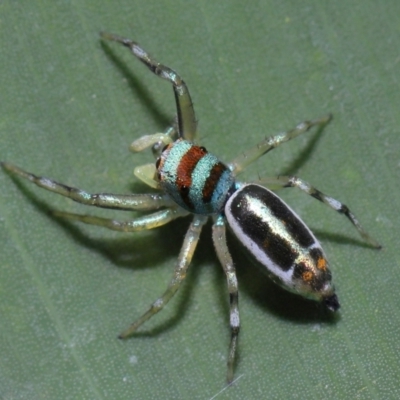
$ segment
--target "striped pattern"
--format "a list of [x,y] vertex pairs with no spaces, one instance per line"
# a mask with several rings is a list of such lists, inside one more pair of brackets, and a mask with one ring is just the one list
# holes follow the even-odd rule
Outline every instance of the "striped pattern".
[[193,213],[206,215],[219,213],[223,208],[230,190],[234,183],[234,178],[231,171],[217,157],[210,153],[203,147],[197,146],[190,142],[180,139],[167,146],[163,152],[157,165],[159,178],[161,186],[180,206]]
[[331,275],[326,258],[320,244],[309,229],[290,207],[271,191],[261,186],[253,184],[243,186],[230,197],[225,208],[225,214],[228,222],[235,235],[240,241],[251,253],[273,279],[287,289],[314,300],[333,299],[334,291],[331,281]]

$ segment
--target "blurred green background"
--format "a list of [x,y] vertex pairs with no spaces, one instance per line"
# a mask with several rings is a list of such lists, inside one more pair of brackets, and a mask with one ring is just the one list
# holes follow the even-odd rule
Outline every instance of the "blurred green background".
[[126,219],[132,214],[89,209],[0,173],[0,399],[8,399],[333,399],[399,399],[400,347],[399,251],[396,244],[399,232],[400,20],[400,2],[393,0],[383,2],[271,1],[266,2],[206,1],[31,1],[0,1],[0,159],[91,192],[144,192],[149,190],[132,176],[134,166],[153,161],[150,153],[130,155],[127,145],[140,135],[163,130],[175,113],[171,86],[153,76],[121,46],[99,42],[98,31],[107,30],[136,40],[157,59],[177,70],[186,79],[196,106],[202,144],[226,161],[264,137],[293,127],[298,122],[333,112],[334,119],[321,135],[313,131],[269,154],[243,174],[249,180],[280,174],[297,174],[326,193],[345,202],[385,248],[377,252],[363,243],[347,220],[305,195],[292,190],[281,194],[318,235],[329,256],[342,309],[335,320],[317,306],[278,289],[252,267],[231,240],[240,283],[241,332],[235,385],[225,388],[225,363],[229,341],[228,298],[224,275],[212,248],[210,226],[206,228],[184,286],[163,312],[147,323],[133,339],[121,343],[116,337],[163,291],[169,281],[189,220],[181,220],[154,231],[130,235],[53,219],[47,212],[52,208]]

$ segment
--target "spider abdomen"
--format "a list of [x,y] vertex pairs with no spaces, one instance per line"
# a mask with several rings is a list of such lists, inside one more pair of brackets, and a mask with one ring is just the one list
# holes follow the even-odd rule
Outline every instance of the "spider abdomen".
[[225,214],[230,227],[235,235],[263,268],[272,278],[286,288],[303,296],[319,301],[324,301],[327,307],[335,311],[340,307],[331,282],[331,275],[326,258],[320,244],[310,230],[295,212],[281,199],[271,191],[259,185],[253,184],[246,184],[239,188],[228,200],[225,207]]
[[161,186],[180,206],[193,213],[206,215],[219,213],[223,208],[229,193],[235,181],[232,173],[227,166],[223,163],[214,155],[210,153],[203,147],[198,146],[186,140],[179,139],[175,142],[168,145],[163,151],[157,164],[158,176]]

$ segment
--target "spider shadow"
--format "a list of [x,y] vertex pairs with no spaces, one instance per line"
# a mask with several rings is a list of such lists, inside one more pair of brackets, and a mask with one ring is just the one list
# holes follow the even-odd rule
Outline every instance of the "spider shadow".
[[[156,267],[160,263],[164,263],[166,259],[171,259],[171,264],[174,265],[178,256],[184,237],[190,222],[190,218],[183,218],[173,221],[165,226],[145,232],[141,235],[115,238],[94,238],[76,223],[53,215],[55,209],[48,205],[45,201],[41,200],[30,190],[16,176],[10,175],[17,187],[41,213],[45,215],[51,222],[56,223],[69,235],[73,242],[101,255],[120,268],[136,270],[143,270]],[[200,263],[195,256],[188,274],[179,291],[178,301],[174,305],[174,314],[167,321],[159,323],[153,328],[135,333],[132,337],[152,337],[176,327],[179,322],[183,319],[191,304],[191,293],[197,285],[200,269],[195,265]],[[157,251],[147,251],[154,248],[154,243],[157,243]],[[166,289],[170,278],[168,278],[162,290]],[[155,293],[156,297],[162,293]]]
[[310,158],[322,136],[324,131],[331,122],[331,119],[328,123],[318,127],[313,134],[309,135],[310,137],[307,142],[305,146],[299,153],[295,158],[280,174],[282,176],[291,176],[296,174],[296,173]]
[[[340,312],[334,313],[328,310],[323,304],[310,300],[288,291],[273,282],[262,269],[254,261],[236,237],[232,233],[228,231],[228,245],[234,263],[239,284],[239,296],[244,293],[257,304],[257,306],[274,315],[285,320],[303,324],[312,324],[319,323],[336,324],[341,318]],[[339,234],[314,231],[318,237],[334,243],[358,246],[373,249],[371,246],[358,239],[352,239],[347,236]],[[219,302],[222,306],[227,316],[227,323],[229,323],[229,312],[228,295],[227,290],[223,291],[219,291]],[[218,274],[216,284],[220,287],[226,286],[225,278],[223,274]]]
[[[337,233],[332,233],[316,229],[312,229],[312,231],[319,240],[335,243],[342,245],[350,245],[368,249],[379,250],[375,248],[366,242],[361,239],[356,238],[352,238],[348,236]],[[348,222],[347,220],[344,222]]]
[[[189,218],[179,219],[165,226],[140,235],[111,238],[92,238],[74,222],[53,216],[51,207],[32,193],[20,179],[9,175],[21,191],[34,205],[52,221],[57,223],[66,231],[74,242],[100,254],[120,268],[139,269],[145,269],[152,267],[169,259],[174,263],[179,253],[183,239],[189,224]],[[239,278],[240,291],[244,292],[265,310],[283,318],[304,323],[324,322],[334,322],[339,318],[324,310],[316,303],[304,299],[299,296],[289,293],[271,282],[260,270],[253,266],[249,269],[242,266],[251,264],[241,252],[237,251],[237,246],[230,246]],[[228,291],[218,289],[226,287],[225,277],[219,265],[215,255],[210,234],[205,238],[204,232],[200,241],[187,278],[179,291],[178,300],[174,307],[174,315],[164,322],[159,323],[156,327],[135,334],[134,336],[154,336],[173,328],[185,315],[191,304],[191,293],[197,285],[200,270],[199,266],[205,262],[217,265],[216,285],[220,303],[226,312],[227,319],[229,315]],[[317,236],[339,243],[346,244],[351,243],[362,246],[371,247],[362,242],[339,235],[320,232]],[[322,131],[322,127],[303,151],[301,157],[290,166],[288,172],[298,167],[303,163],[302,159],[311,153]],[[144,251],[153,248],[155,242],[159,251]],[[209,230],[208,224],[204,231]]]
[[[149,92],[145,85],[134,75],[129,67],[117,56],[108,43],[101,39],[100,40],[100,45],[106,56],[118,69],[126,80],[132,92],[146,106],[146,110],[151,114],[153,120],[155,120],[160,127],[164,128],[171,125],[172,118],[161,112],[153,99],[149,94]],[[133,54],[131,54],[132,58],[140,64],[141,64]]]
[[[24,185],[20,179],[10,175],[16,185],[38,210],[66,231],[74,242],[100,254],[118,267],[137,270],[152,268],[168,259],[174,264],[182,244],[182,240],[188,228],[190,218],[182,218],[145,234],[115,238],[93,238],[74,222],[53,215],[54,210],[45,202],[41,200]],[[244,293],[267,312],[271,313],[281,318],[306,324],[313,323],[336,323],[340,318],[340,314],[333,314],[317,303],[288,292],[275,284],[250,261],[243,251],[237,250],[243,246],[228,231],[228,246],[232,254],[238,277],[240,293]],[[179,291],[178,298],[174,305],[174,311],[172,316],[148,330],[136,332],[132,337],[153,337],[172,329],[183,319],[191,306],[193,292],[198,286],[201,265],[215,264],[217,270],[215,274],[214,293],[217,293],[219,303],[223,309],[228,325],[229,321],[229,298],[227,289],[221,290],[226,287],[226,278],[216,258],[210,232],[210,224],[206,224],[186,279]],[[362,242],[342,235],[323,232],[317,232],[317,236],[341,244],[351,244],[370,247]],[[156,242],[158,251],[148,251],[144,250],[153,248]]]
[[303,324],[309,324],[322,323],[335,324],[340,318],[340,313],[333,313],[328,310],[321,304],[287,291],[272,281],[252,259],[249,255],[242,247],[231,232],[228,237],[228,243],[234,262],[238,279],[240,293],[244,293],[262,309],[267,313],[273,314],[279,318],[290,321]]

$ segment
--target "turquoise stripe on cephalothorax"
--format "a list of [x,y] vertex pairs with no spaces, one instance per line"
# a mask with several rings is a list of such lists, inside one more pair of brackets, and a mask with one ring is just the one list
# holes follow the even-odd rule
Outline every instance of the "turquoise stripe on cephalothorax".
[[160,163],[158,166],[160,176],[160,180],[163,182],[165,181],[169,183],[174,184],[177,179],[178,173],[178,168],[180,163],[182,159],[185,155],[190,149],[193,145],[189,142],[182,140],[177,140],[177,141],[168,145],[163,151],[160,158]]
[[200,214],[213,214],[221,211],[226,201],[228,192],[234,181],[232,174],[224,164],[215,156],[213,154],[207,153],[198,163],[192,174],[192,186],[190,190],[190,197],[195,207],[196,212]]
[[157,164],[158,174],[161,186],[180,206],[196,214],[213,214],[221,211],[225,203],[230,189],[234,182],[234,178],[231,172],[225,164],[221,163],[217,157],[210,153],[203,147],[197,146],[190,142],[180,139],[166,147],[162,153],[159,161]]
[[187,195],[182,197],[184,190],[188,195],[188,190],[190,186],[190,176],[188,180],[187,175],[183,176],[179,174],[179,167],[185,156],[193,145],[189,142],[178,139],[177,141],[168,145],[162,152],[160,157],[157,161],[156,165],[158,172],[158,176],[161,186],[178,204],[187,209],[191,207],[188,203],[186,207],[184,205],[187,200]]
[[235,178],[231,170],[224,165],[225,169],[222,172],[219,179],[214,188],[212,199],[212,204],[215,204],[219,209],[223,209],[224,206],[229,196],[229,194],[233,189],[234,184],[235,186]]

